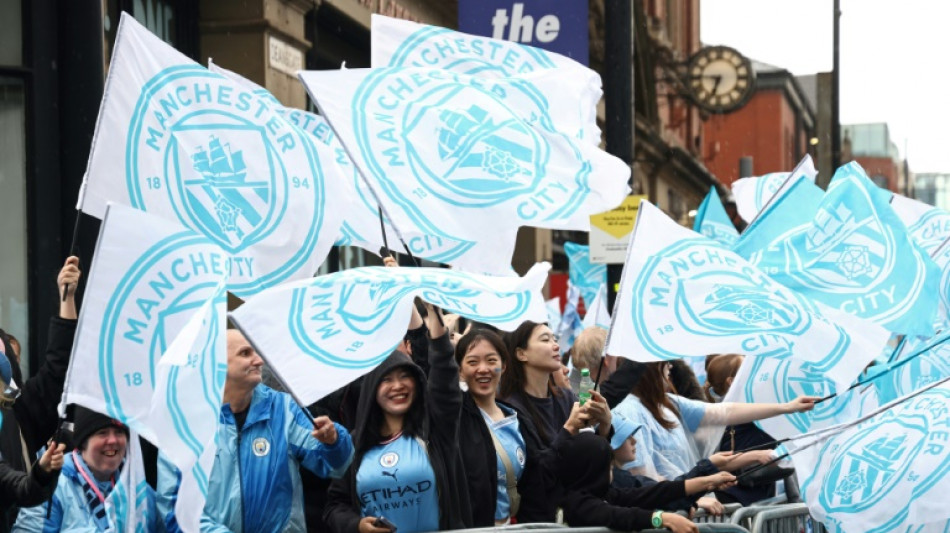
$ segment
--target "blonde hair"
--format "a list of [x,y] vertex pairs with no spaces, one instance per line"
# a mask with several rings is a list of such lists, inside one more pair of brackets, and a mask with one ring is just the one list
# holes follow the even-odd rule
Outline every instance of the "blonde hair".
[[9,385],[2,379],[0,379],[0,408],[7,408],[11,407],[14,403],[15,399],[7,396],[5,392]]
[[710,360],[707,369],[707,375],[704,390],[709,402],[715,403],[717,401],[711,393],[712,392],[721,397],[725,396],[728,390],[727,379],[735,377],[740,367],[743,360],[743,356],[738,354],[722,354]]
[[600,327],[594,326],[585,329],[579,334],[575,341],[571,352],[574,366],[580,368],[587,368],[593,372],[600,365],[607,336],[607,331]]

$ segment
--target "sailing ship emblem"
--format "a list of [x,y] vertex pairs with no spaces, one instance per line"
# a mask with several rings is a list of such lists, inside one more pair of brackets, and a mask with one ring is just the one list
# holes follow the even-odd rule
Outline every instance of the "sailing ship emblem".
[[[190,172],[184,170],[185,204],[194,221],[203,227],[207,234],[232,253],[244,248],[252,240],[255,230],[264,225],[270,210],[271,181],[249,179],[249,170],[245,162],[245,149],[236,148],[237,145],[257,148],[252,143],[261,144],[251,132],[229,132],[228,141],[224,141],[214,134],[209,135],[207,145],[199,145],[190,152]],[[266,152],[261,145],[261,154]]]
[[677,293],[678,315],[682,321],[687,316],[690,320],[683,324],[689,329],[712,334],[739,334],[747,332],[772,331],[791,331],[802,321],[799,311],[794,305],[784,304],[777,293],[773,293],[764,288],[746,284],[729,283],[729,279],[715,285],[698,307],[695,302],[686,301],[690,291],[689,280],[680,280]]
[[[542,142],[530,126],[525,125],[500,104],[486,99],[483,94],[468,94],[471,89],[459,89],[420,105],[416,113],[410,113],[407,130],[407,155],[421,178],[427,178],[434,191],[454,203],[467,206],[488,205],[504,201],[534,189],[543,174],[543,165],[539,162]],[[435,150],[437,157],[425,156],[433,132],[438,140]]]

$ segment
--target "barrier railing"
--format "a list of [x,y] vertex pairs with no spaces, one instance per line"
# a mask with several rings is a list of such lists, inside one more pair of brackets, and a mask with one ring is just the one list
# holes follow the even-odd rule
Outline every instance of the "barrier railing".
[[694,514],[692,519],[696,524],[705,523],[731,523],[731,516],[742,507],[740,503],[733,503],[729,504],[724,504],[724,513],[720,515],[713,515],[708,513],[702,509],[698,509]]
[[[458,530],[453,533],[516,533],[521,532],[542,533],[546,532],[561,533],[615,533],[615,531],[601,527],[593,527],[575,528],[555,523],[535,523],[533,524],[525,524]],[[702,523],[697,525],[699,533],[750,533],[748,529],[738,525],[729,523]],[[640,530],[638,533],[669,533],[669,529]]]
[[827,531],[821,523],[810,516],[807,506],[803,503],[744,507],[736,511],[731,518],[732,523],[743,527],[754,533],[798,533],[802,531],[808,531],[814,533],[823,533]]

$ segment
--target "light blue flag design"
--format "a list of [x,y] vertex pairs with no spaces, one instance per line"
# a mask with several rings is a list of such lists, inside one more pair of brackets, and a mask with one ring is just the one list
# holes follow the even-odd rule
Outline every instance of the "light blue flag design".
[[105,508],[111,527],[110,531],[118,533],[144,533],[156,530],[161,521],[154,506],[154,495],[146,480],[139,437],[135,432],[130,432],[121,474],[114,482],[113,491],[106,497]]
[[573,90],[570,100],[573,105],[559,109],[556,118],[562,131],[567,131],[579,138],[595,145],[600,143],[601,135],[597,122],[596,107],[602,95],[600,75],[595,71],[563,55],[514,42],[477,35],[472,35],[452,30],[374,14],[371,19],[371,66],[375,68],[384,67],[428,67],[444,69],[485,78],[503,78],[523,76],[537,71],[556,70],[565,82],[564,90]]
[[950,409],[950,386],[943,380],[887,404],[837,431],[828,432],[792,449],[792,456],[810,514],[828,527],[830,531],[881,533],[895,531],[920,531],[919,525],[945,523],[950,517],[946,496],[950,490]]
[[371,370],[389,355],[404,337],[412,312],[413,298],[417,296],[440,307],[447,313],[453,313],[509,331],[513,330],[525,320],[544,322],[548,316],[542,291],[550,265],[542,262],[534,266],[523,278],[485,276],[437,268],[369,267],[352,269],[280,286],[258,294],[228,316],[255,346],[275,373],[304,406],[312,403]]
[[857,163],[852,162],[840,168],[810,221],[801,222],[801,218],[812,213],[812,206],[786,199],[769,208],[745,231],[736,248],[738,252],[777,281],[811,298],[881,325],[895,333],[916,336],[932,336],[937,309],[939,268],[912,240],[889,204],[890,194],[874,185]]
[[679,225],[648,202],[641,202],[615,306],[606,352],[643,362],[662,361],[688,356],[703,356],[710,353],[737,353],[767,357],[790,358],[827,368],[827,376],[839,385],[847,386],[868,361],[880,352],[889,335],[883,328],[809,299],[785,287],[739,256],[708,239]]
[[178,521],[196,528],[203,508],[210,464],[196,466],[198,459],[208,450],[213,450],[226,370],[225,325],[229,255],[208,238],[165,219],[119,204],[109,204],[98,241],[75,338],[61,408],[73,402],[120,420],[169,455],[183,473],[182,487],[195,487],[180,493],[177,506],[187,508]]
[[905,225],[908,231],[917,244],[929,254],[933,255],[936,249],[942,245],[950,236],[950,212],[898,194],[892,194],[891,205],[897,215]]
[[931,252],[931,255],[940,272],[940,277],[938,295],[939,299],[938,314],[935,323],[935,330],[950,330],[950,241],[946,241]]
[[872,367],[868,378],[874,385],[881,403],[890,402],[950,376],[950,331],[944,331],[934,337],[914,339],[906,342],[897,356],[884,364]]
[[328,179],[312,136],[286,119],[272,99],[188,59],[123,12],[77,208],[100,219],[108,202],[122,203],[177,222],[209,238],[228,253],[231,267],[228,290],[242,297],[289,280],[309,277],[323,262],[338,235],[345,207],[339,203],[341,180]]
[[590,259],[589,246],[566,241],[564,245],[564,251],[568,258],[569,283],[579,289],[586,306],[591,305],[601,287],[607,284],[607,274],[606,265],[591,263]]
[[581,293],[579,289],[569,282],[568,288],[567,301],[561,318],[559,322],[559,327],[556,331],[558,335],[558,342],[560,351],[563,355],[572,347],[575,340],[584,327],[578,310],[579,300]]
[[698,208],[694,223],[693,230],[711,239],[720,242],[725,248],[732,248],[738,238],[739,234],[725,210],[715,186],[713,186]]
[[610,325],[610,313],[607,307],[608,298],[606,285],[603,285],[592,302],[586,304],[586,313],[583,320],[583,324],[584,328],[592,327],[596,326],[609,331]]
[[546,301],[547,317],[547,322],[551,330],[556,332],[559,330],[561,318],[560,300],[559,296]]
[[804,179],[813,184],[817,176],[817,171],[810,156],[806,154],[792,172],[776,172],[757,177],[740,178],[733,183],[731,187],[737,210],[741,218],[748,223],[752,222],[765,207],[783,194],[784,189],[801,179]]
[[492,243],[483,251],[495,263],[509,266],[515,231],[519,226],[589,230],[589,215],[611,209],[622,201],[628,190],[629,167],[617,158],[560,130],[554,116],[572,104],[561,86],[565,81],[557,71],[539,71],[525,77],[484,79],[437,69],[391,67],[332,71],[303,71],[298,75],[377,198],[394,228],[401,233],[416,232],[461,242]]

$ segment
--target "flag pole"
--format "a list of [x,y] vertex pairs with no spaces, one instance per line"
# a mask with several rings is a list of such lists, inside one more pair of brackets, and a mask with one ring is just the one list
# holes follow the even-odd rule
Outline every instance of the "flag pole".
[[[78,243],[79,231],[80,229],[81,211],[77,209],[72,236],[72,240],[70,246],[68,256],[79,256]],[[68,283],[64,285],[61,301],[65,302],[67,298],[69,285]]]

